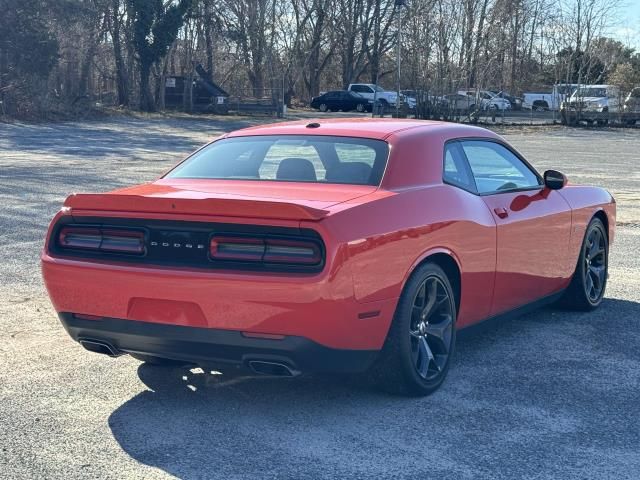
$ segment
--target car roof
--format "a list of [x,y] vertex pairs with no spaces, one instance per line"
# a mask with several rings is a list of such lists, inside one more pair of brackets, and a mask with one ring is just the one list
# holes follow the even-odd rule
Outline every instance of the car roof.
[[415,134],[419,128],[421,134],[428,130],[442,134],[448,133],[452,137],[477,136],[493,136],[489,131],[476,127],[448,122],[408,119],[386,119],[360,117],[354,118],[314,119],[275,123],[250,127],[229,133],[226,137],[234,137],[264,135],[310,135],[343,136],[377,139],[385,139],[393,134],[401,135]]

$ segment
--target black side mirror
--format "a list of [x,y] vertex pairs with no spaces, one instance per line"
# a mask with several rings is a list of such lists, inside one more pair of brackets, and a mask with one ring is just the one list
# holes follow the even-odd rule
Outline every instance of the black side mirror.
[[566,176],[562,173],[558,171],[552,170],[548,170],[544,172],[544,183],[547,188],[551,190],[558,190],[563,188],[567,184],[568,180]]

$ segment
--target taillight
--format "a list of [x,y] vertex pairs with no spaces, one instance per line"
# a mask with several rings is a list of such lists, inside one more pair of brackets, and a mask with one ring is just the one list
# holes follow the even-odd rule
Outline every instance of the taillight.
[[274,263],[301,264],[308,265],[316,265],[320,263],[321,259],[321,252],[319,247],[315,242],[300,240],[274,239],[267,238],[265,241],[265,252],[263,258],[263,262]]
[[119,253],[133,253],[140,254],[144,253],[144,233],[140,231],[117,230],[113,230],[102,230],[102,242],[100,246],[100,250]]
[[58,236],[58,243],[59,247],[67,249],[75,249],[114,253],[120,253],[141,255],[145,253],[144,232],[137,230],[104,229],[92,227],[65,226],[60,229]]
[[59,231],[58,241],[59,245],[64,248],[87,249],[99,249],[102,239],[101,233],[99,229],[89,228],[84,228],[64,227]]
[[272,238],[268,237],[214,236],[210,242],[210,256],[212,260],[236,261],[241,262],[257,262],[292,265],[315,266],[320,264],[322,260],[322,254],[321,249],[317,242],[311,240]]
[[212,259],[219,260],[252,261],[262,261],[264,253],[264,242],[261,238],[229,237],[220,236],[218,237],[213,237],[210,242],[210,255]]

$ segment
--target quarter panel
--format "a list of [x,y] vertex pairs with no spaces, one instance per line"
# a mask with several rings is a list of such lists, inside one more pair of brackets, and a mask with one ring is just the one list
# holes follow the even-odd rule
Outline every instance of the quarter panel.
[[345,263],[352,272],[356,300],[363,303],[399,297],[403,287],[413,268],[431,251],[450,251],[458,263],[462,277],[459,325],[464,326],[486,318],[489,313],[492,298],[496,255],[495,222],[480,197],[447,185],[438,185],[398,192],[371,202],[361,204],[333,215],[321,222],[347,245],[348,258]]
[[589,222],[598,211],[603,211],[607,216],[609,227],[609,244],[613,243],[614,239],[616,220],[616,205],[613,196],[603,188],[588,186],[569,185],[558,191],[570,205],[572,210],[572,225],[569,256],[572,266],[576,264],[583,239]]

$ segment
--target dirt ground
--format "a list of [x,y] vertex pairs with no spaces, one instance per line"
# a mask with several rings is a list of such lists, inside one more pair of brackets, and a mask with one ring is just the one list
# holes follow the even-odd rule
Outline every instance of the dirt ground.
[[116,118],[98,122],[30,125],[0,124],[0,448],[0,478],[222,478],[428,478],[637,478],[640,471],[640,218],[640,130],[506,129],[500,132],[540,170],[555,168],[565,172],[572,182],[603,185],[618,199],[618,236],[612,248],[608,297],[598,311],[586,315],[548,309],[461,338],[448,380],[437,394],[423,399],[396,398],[377,393],[353,378],[309,377],[294,379],[220,378],[198,370],[153,368],[127,357],[111,359],[88,353],[70,340],[58,322],[40,279],[38,258],[48,223],[69,192],[103,191],[154,179],[188,152],[221,133],[257,122],[249,119],[157,118]]

